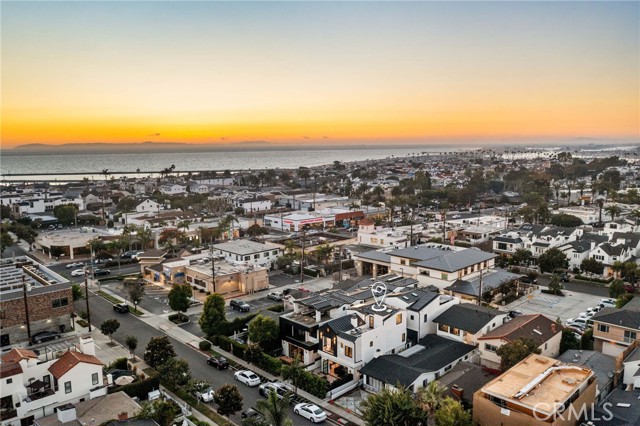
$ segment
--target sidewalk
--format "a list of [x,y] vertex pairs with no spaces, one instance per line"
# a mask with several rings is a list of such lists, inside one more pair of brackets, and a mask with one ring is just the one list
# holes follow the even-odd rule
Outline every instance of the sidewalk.
[[[207,354],[199,350],[199,343],[204,340],[183,329],[166,318],[169,314],[156,315],[142,309],[138,308],[143,314],[140,319],[149,325],[160,330],[169,336],[197,350],[207,356]],[[360,425],[364,424],[362,419],[338,406],[330,404],[328,401],[322,400],[298,388],[298,393],[305,398],[329,412],[333,412],[339,416],[356,424]],[[227,358],[248,369],[252,370],[271,381],[278,380],[279,378],[253,365],[248,364],[247,362],[226,351],[216,346],[213,349]],[[106,288],[101,290],[117,298],[122,299],[118,295],[111,292]]]

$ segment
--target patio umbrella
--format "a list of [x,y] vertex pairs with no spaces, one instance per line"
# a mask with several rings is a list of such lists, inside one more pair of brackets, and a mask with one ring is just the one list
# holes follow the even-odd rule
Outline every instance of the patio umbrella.
[[132,376],[120,376],[115,380],[115,384],[120,385],[124,385],[132,383],[134,381],[134,377]]
[[28,387],[34,390],[37,390],[45,387],[45,383],[42,381],[38,379],[26,385]]

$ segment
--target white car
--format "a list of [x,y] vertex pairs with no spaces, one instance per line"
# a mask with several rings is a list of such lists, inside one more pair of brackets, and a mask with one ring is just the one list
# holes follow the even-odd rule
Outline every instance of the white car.
[[598,305],[598,306],[590,308],[587,309],[587,312],[591,312],[595,314],[596,313],[603,309],[602,307]]
[[71,276],[84,276],[85,272],[85,270],[83,269],[76,269],[71,272]]
[[606,298],[605,299],[601,299],[599,303],[604,307],[616,307],[616,299]]
[[592,318],[595,314],[596,313],[591,311],[587,311],[585,312],[581,312],[578,317],[579,318],[583,318],[588,319]]
[[272,300],[277,301],[281,301],[283,298],[283,293],[279,292],[270,292],[267,297]]
[[250,387],[258,386],[261,382],[260,378],[253,372],[249,370],[241,370],[234,373],[234,378],[239,381]]
[[294,406],[294,413],[303,417],[314,423],[322,422],[327,418],[327,414],[321,408],[314,404],[305,403],[301,403]]
[[201,391],[196,391],[195,394],[196,397],[203,402],[210,402],[214,400],[214,396],[215,394],[213,389],[209,387]]
[[573,318],[567,320],[566,324],[572,326],[578,327],[583,329],[587,327],[589,319],[585,318],[577,318],[573,319]]
[[82,262],[73,262],[75,263],[70,263],[66,265],[66,268],[69,269],[76,268],[84,265],[83,264]]

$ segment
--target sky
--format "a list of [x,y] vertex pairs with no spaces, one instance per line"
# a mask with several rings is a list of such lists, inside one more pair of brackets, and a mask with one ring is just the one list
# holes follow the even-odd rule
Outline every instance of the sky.
[[583,138],[639,140],[640,132],[640,2],[615,2],[194,2],[136,1],[116,2],[2,1],[1,8],[1,148],[31,143],[132,142],[155,141],[202,143],[228,143],[257,140],[278,143],[389,143],[506,140],[523,142]]

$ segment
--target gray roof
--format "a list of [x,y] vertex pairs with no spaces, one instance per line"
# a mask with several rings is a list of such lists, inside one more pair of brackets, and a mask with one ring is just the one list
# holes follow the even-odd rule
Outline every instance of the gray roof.
[[611,240],[614,242],[620,239],[624,239],[625,243],[624,244],[628,247],[637,247],[640,243],[640,234],[636,233],[623,233],[617,232],[612,235]]
[[415,266],[423,267],[448,272],[455,272],[470,266],[498,257],[497,254],[485,252],[480,250],[472,249],[468,249],[460,251],[444,251],[438,255],[415,263]]
[[605,244],[600,245],[600,248],[607,254],[611,256],[617,256],[621,255],[625,247],[622,245],[618,245],[614,246],[609,243],[605,243]]
[[640,329],[640,312],[626,309],[610,308],[605,308],[593,316],[591,320],[599,322],[634,329]]
[[404,302],[408,303],[407,310],[415,311],[418,312],[434,300],[438,298],[441,295],[439,293],[415,288],[417,289],[411,289],[401,293],[397,297],[401,298]]
[[600,244],[608,241],[608,236],[606,235],[602,235],[591,233],[584,233],[580,239],[582,241],[593,241],[597,244]]
[[[636,426],[640,424],[640,403],[638,403],[640,396],[640,390],[626,391],[619,389],[614,389],[605,400],[611,404],[605,409],[597,408],[592,416],[588,409],[586,414],[596,426]],[[618,404],[623,404],[623,406],[618,406]]]
[[321,294],[316,294],[304,299],[298,301],[300,304],[311,307],[317,310],[326,310],[336,308],[345,305],[349,305],[355,302],[357,299],[347,295],[341,290],[337,290]]
[[456,385],[463,390],[462,399],[471,406],[474,393],[490,381],[497,377],[497,374],[493,373],[479,365],[466,362],[460,362],[440,378],[437,381],[448,388],[447,395],[457,400],[457,398],[451,391],[451,386]]
[[502,242],[515,243],[521,243],[523,242],[521,238],[518,237],[514,238],[502,236],[498,236],[494,238],[494,241]]
[[568,244],[578,253],[583,253],[587,252],[591,250],[591,243],[590,241],[580,240],[576,240],[569,243]]
[[453,305],[433,320],[434,323],[443,324],[448,325],[475,334],[494,319],[495,317],[504,313],[494,309],[467,303]]
[[[493,273],[484,274],[482,280],[483,294],[504,284],[525,276],[521,274],[516,274],[506,271],[497,269],[492,272]],[[444,289],[457,293],[479,297],[480,287],[480,276],[470,280],[457,280],[450,286]]]
[[389,263],[391,259],[391,258],[388,253],[385,253],[375,250],[371,251],[370,251],[358,254],[356,255],[360,258],[376,261],[387,263]]
[[435,335],[429,335],[421,339],[417,345],[406,351],[406,355],[384,355],[374,359],[368,363],[360,370],[361,374],[373,377],[384,382],[395,386],[397,382],[405,386],[410,386],[420,375],[424,373],[437,371],[465,356],[465,355],[477,349],[473,346]]
[[279,246],[267,242],[261,243],[248,240],[236,240],[212,245],[217,250],[240,255],[247,255],[273,250],[278,250]]
[[587,367],[593,370],[597,378],[598,387],[602,393],[609,386],[609,382],[613,379],[613,375],[616,369],[616,362],[614,357],[594,351],[570,349],[566,351],[557,358],[564,363]]

